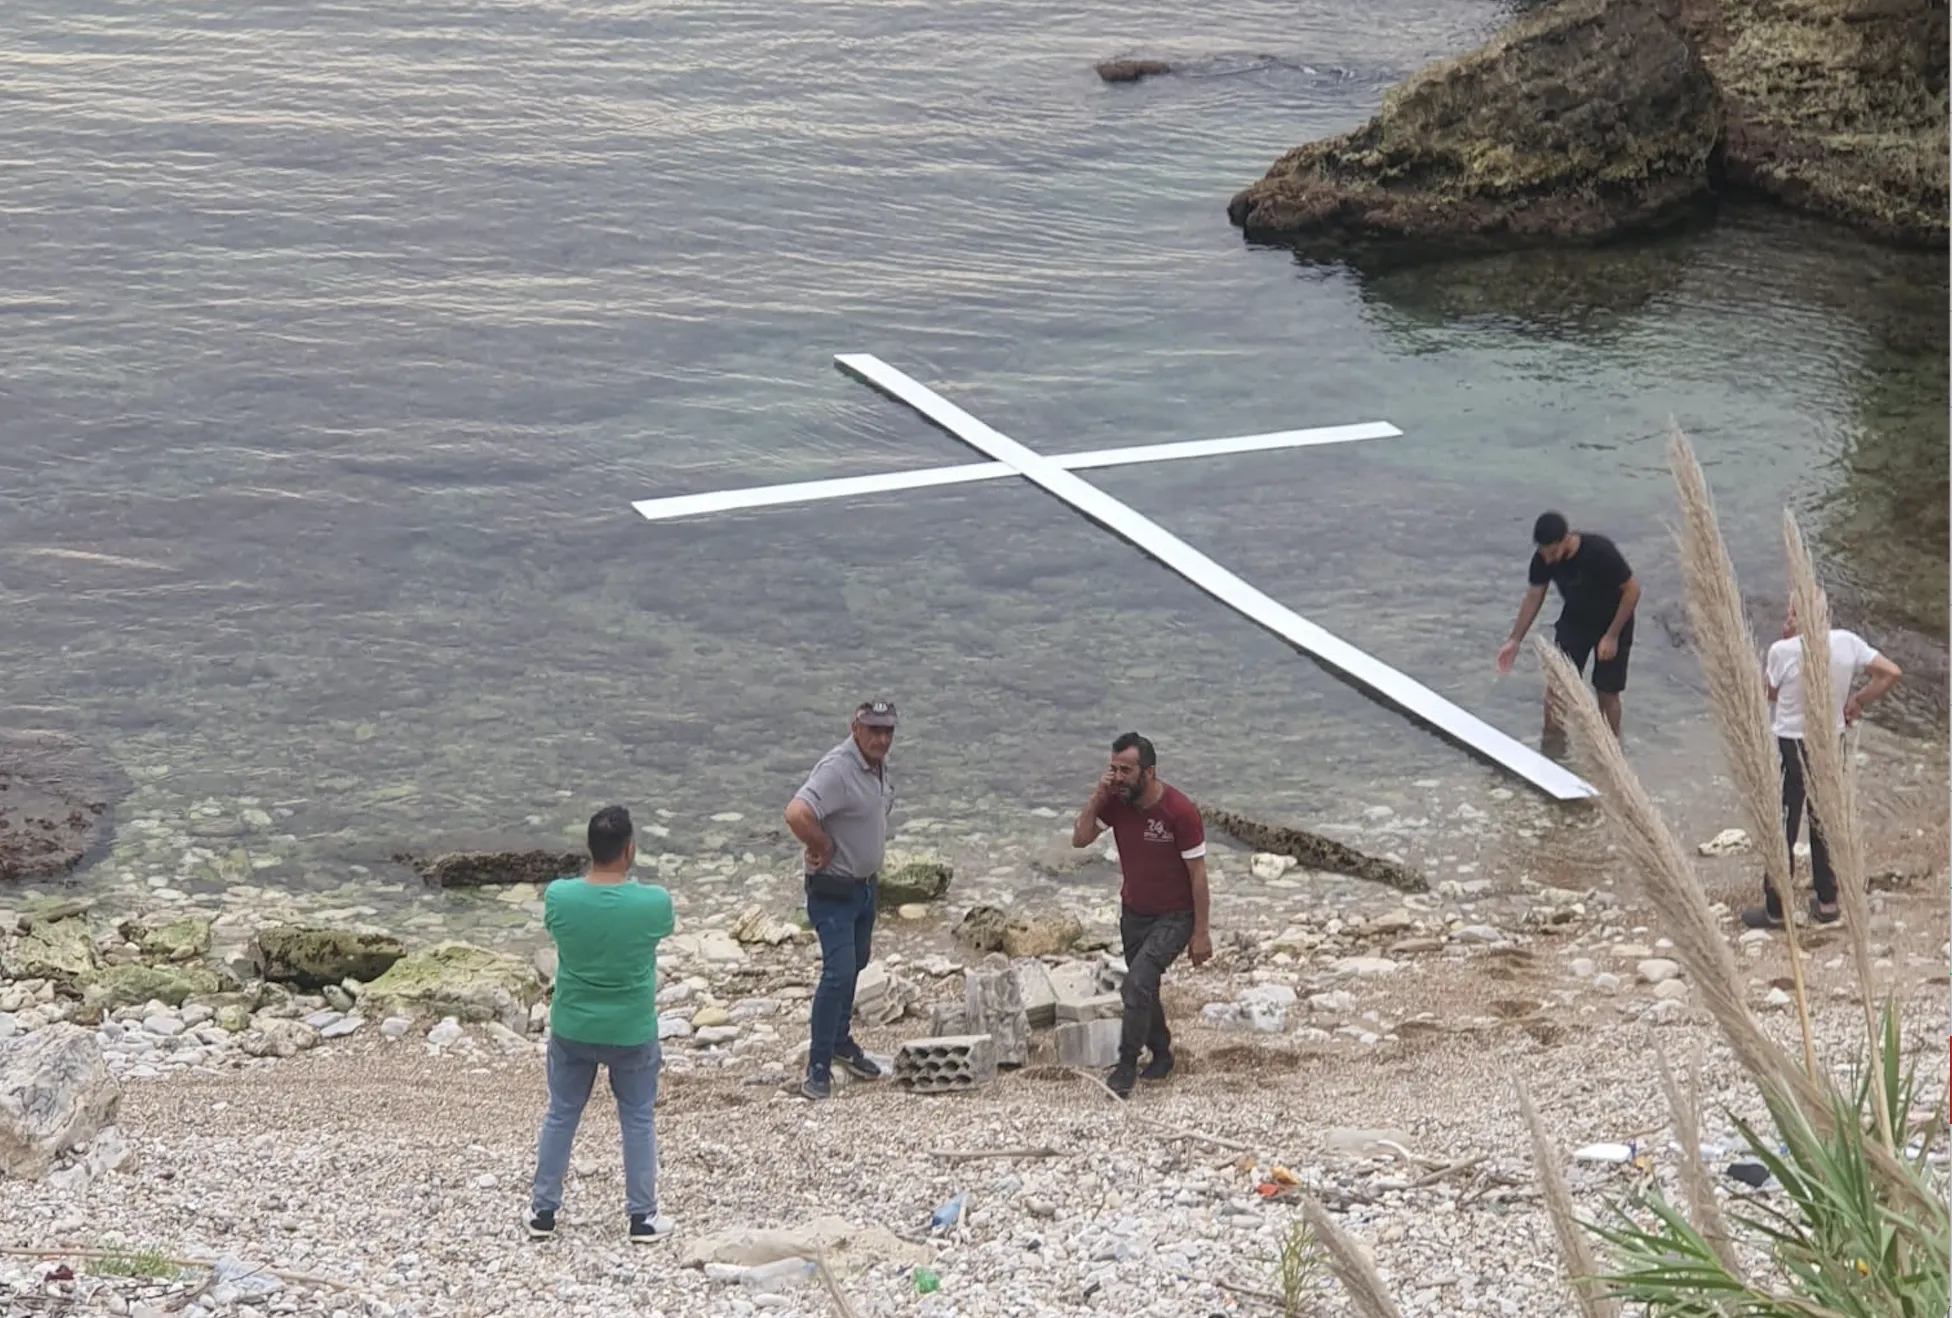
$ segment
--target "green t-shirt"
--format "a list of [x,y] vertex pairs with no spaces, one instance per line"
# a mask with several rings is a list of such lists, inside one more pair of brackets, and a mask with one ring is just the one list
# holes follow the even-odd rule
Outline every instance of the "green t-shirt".
[[593,884],[580,877],[556,879],[546,888],[544,923],[558,950],[558,964],[550,1012],[551,1031],[569,1041],[635,1047],[656,1038],[656,955],[659,942],[673,933],[676,917],[666,888],[630,881],[614,884]]

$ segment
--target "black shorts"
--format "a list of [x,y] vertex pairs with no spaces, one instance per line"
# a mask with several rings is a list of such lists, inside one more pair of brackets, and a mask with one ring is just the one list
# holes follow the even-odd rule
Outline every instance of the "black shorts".
[[[1619,636],[1615,656],[1609,661],[1594,660],[1592,684],[1597,693],[1618,694],[1624,690],[1634,632],[1634,619],[1630,616]],[[1605,630],[1604,626],[1591,627],[1569,622],[1562,618],[1555,626],[1554,641],[1583,675],[1588,658],[1592,655]]]

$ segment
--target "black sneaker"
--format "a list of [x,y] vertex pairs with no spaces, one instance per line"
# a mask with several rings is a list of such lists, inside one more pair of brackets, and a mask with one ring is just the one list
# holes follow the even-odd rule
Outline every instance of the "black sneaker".
[[537,1210],[532,1213],[527,1224],[528,1236],[533,1240],[542,1240],[553,1239],[556,1234],[556,1213],[552,1210]]
[[1112,1070],[1106,1084],[1115,1096],[1121,1100],[1128,1099],[1136,1086],[1137,1074],[1135,1066],[1128,1064],[1120,1064]]
[[869,1081],[883,1078],[885,1071],[861,1050],[857,1050],[854,1054],[847,1056],[838,1056],[836,1059],[846,1071],[856,1078]]
[[816,1101],[828,1099],[831,1095],[832,1089],[831,1075],[826,1073],[817,1074],[810,1072],[803,1081],[800,1087],[800,1092],[803,1097]]
[[1772,914],[1764,908],[1748,908],[1741,912],[1741,922],[1750,929],[1781,929],[1785,926],[1782,916]]
[[675,1233],[675,1224],[669,1217],[660,1214],[631,1214],[629,1218],[628,1235],[632,1244],[657,1244],[669,1239]]
[[1838,922],[1841,918],[1841,907],[1833,905],[1826,913],[1819,901],[1813,896],[1810,901],[1809,912],[1812,919],[1818,923],[1829,924]]
[[1174,1070],[1174,1056],[1170,1049],[1154,1053],[1145,1067],[1138,1072],[1138,1078],[1143,1081],[1154,1082],[1166,1080]]

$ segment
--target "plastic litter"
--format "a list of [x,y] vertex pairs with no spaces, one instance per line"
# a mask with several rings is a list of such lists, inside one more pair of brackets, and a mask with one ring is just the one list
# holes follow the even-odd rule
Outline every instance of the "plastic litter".
[[922,1294],[929,1294],[938,1291],[940,1287],[940,1277],[933,1269],[926,1267],[917,1267],[913,1274],[916,1292]]
[[969,1196],[967,1192],[961,1192],[937,1208],[932,1215],[930,1225],[932,1230],[939,1230],[958,1225],[968,1208]]

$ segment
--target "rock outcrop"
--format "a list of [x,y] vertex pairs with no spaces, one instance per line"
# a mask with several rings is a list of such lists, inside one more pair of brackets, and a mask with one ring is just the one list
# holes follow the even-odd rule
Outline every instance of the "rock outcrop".
[[1943,248],[1948,238],[1948,15],[1945,0],[1689,0],[1684,19],[1721,93],[1726,123],[1723,164],[1727,184],[1761,191],[1798,210],[1832,219],[1879,238],[1906,245]]
[[1229,216],[1251,238],[1356,246],[1375,239],[1470,248],[1548,239],[1595,241],[1682,218],[1710,194],[1709,165],[1723,128],[1719,102],[1707,69],[1671,15],[1652,0],[1565,0],[1512,25],[1486,47],[1427,68],[1388,94],[1378,115],[1351,134],[1291,150],[1262,179],[1233,198]]
[[1352,133],[1292,150],[1230,203],[1229,216],[1248,238],[1336,254],[1375,244],[1468,251],[1549,242],[1595,243],[1685,219],[1724,186],[1749,187],[1889,240],[1939,246],[1947,240],[1946,22],[1941,0],[1558,0],[1520,18],[1483,48],[1425,69],[1389,93],[1376,117]]
[[120,1087],[108,1072],[100,1043],[92,1032],[70,1024],[57,1023],[0,1044],[0,1174],[32,1181],[46,1175],[58,1156],[92,1140],[115,1116],[121,1096]]

